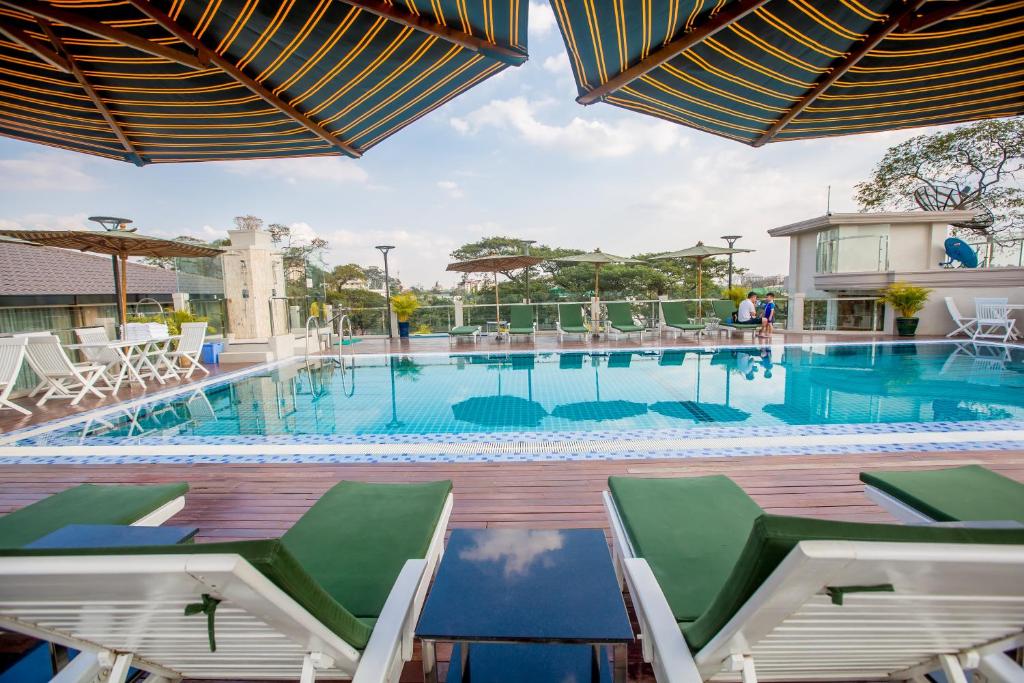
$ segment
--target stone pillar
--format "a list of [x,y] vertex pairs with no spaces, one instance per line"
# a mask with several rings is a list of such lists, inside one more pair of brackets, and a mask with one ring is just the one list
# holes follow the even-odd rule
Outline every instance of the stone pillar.
[[[274,334],[288,333],[282,302],[273,298],[284,293],[284,276],[281,256],[274,251],[270,234],[263,231],[232,230],[228,232],[231,242],[223,257],[223,273],[228,315],[233,336],[239,339],[268,339]],[[271,324],[272,313],[275,325]]]
[[460,327],[464,325],[464,314],[463,301],[461,296],[456,296],[454,299],[454,327]]
[[786,329],[793,331],[803,331],[803,329],[805,293],[796,293],[789,298],[788,303],[787,320]]
[[172,306],[174,311],[189,311],[189,293],[176,292],[172,294]]

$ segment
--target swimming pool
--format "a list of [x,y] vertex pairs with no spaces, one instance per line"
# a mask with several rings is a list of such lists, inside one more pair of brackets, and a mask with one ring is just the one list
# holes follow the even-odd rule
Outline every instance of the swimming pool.
[[[583,442],[711,441],[743,437],[743,448],[784,444],[779,438],[812,435],[1003,431],[1024,426],[1024,349],[999,346],[942,343],[854,344],[641,350],[594,353],[488,353],[355,357],[352,366],[295,362],[215,382],[170,399],[136,403],[14,435],[4,450],[75,447],[97,455],[104,448],[174,447],[164,453],[207,452],[212,448],[277,446],[277,453],[305,450],[329,455],[331,445],[391,446],[393,455],[433,452],[423,444],[485,446],[496,452],[557,443],[561,452],[587,452]],[[465,456],[481,451],[462,447]]]

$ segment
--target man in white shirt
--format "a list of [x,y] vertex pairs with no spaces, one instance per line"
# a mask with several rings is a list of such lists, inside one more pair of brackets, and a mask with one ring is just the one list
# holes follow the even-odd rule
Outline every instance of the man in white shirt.
[[750,292],[745,300],[740,303],[737,314],[737,323],[758,324],[762,322],[760,317],[757,314],[757,296],[755,292]]

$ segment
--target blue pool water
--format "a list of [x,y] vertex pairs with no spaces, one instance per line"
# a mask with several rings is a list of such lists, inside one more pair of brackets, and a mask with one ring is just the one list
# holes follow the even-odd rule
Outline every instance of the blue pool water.
[[790,346],[591,353],[508,353],[425,356],[357,357],[354,369],[297,363],[247,375],[194,392],[21,439],[16,445],[178,444],[289,442],[382,436],[414,441],[416,436],[511,432],[545,434],[724,427],[770,439],[775,428],[805,425],[859,425],[897,423],[969,423],[1024,419],[1024,350],[1003,347],[933,344]]

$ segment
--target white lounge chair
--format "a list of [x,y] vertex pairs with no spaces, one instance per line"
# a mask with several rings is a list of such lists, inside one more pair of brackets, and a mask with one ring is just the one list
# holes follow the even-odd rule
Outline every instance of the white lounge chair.
[[976,310],[976,328],[972,336],[973,339],[997,339],[1005,343],[1011,338],[1016,338],[1015,329],[1015,320],[1010,316],[1007,298],[975,298]]
[[105,372],[105,365],[89,363],[73,363],[68,357],[56,336],[27,337],[26,356],[31,368],[45,384],[47,388],[42,397],[36,402],[36,406],[41,406],[51,399],[71,399],[71,405],[76,405],[89,393],[101,398],[104,394],[95,386]]
[[109,672],[108,683],[123,683],[129,666],[150,673],[149,681],[191,679],[279,680],[352,679],[354,683],[396,683],[413,650],[414,627],[439,558],[452,505],[451,483],[377,484],[342,482],[323,496],[281,539],[90,551],[70,549],[56,552],[0,550],[0,627],[95,654]]
[[0,338],[0,408],[9,408],[25,415],[31,415],[30,411],[11,401],[9,397],[13,390],[21,370],[26,353],[27,340],[23,338],[13,338]]
[[[167,358],[171,363],[176,373],[184,374],[186,379],[190,378],[197,368],[207,375],[211,372],[201,364],[200,357],[205,339],[208,323],[202,322],[195,323],[182,323],[181,328],[181,335],[176,350],[166,353]],[[185,358],[189,363],[187,369],[181,362]]]
[[766,515],[741,489],[723,476],[654,480],[613,477],[604,498],[612,532],[615,561],[631,595],[640,627],[643,658],[652,664],[658,683],[695,683],[703,681],[925,681],[927,673],[941,669],[952,683],[967,683],[963,669],[1003,660],[995,655],[1024,643],[1024,529],[968,529],[851,523]]
[[971,337],[977,325],[977,319],[962,316],[960,313],[953,297],[945,297],[945,302],[949,313],[954,322],[958,327],[946,335],[946,337],[952,337],[958,334],[963,333]]

